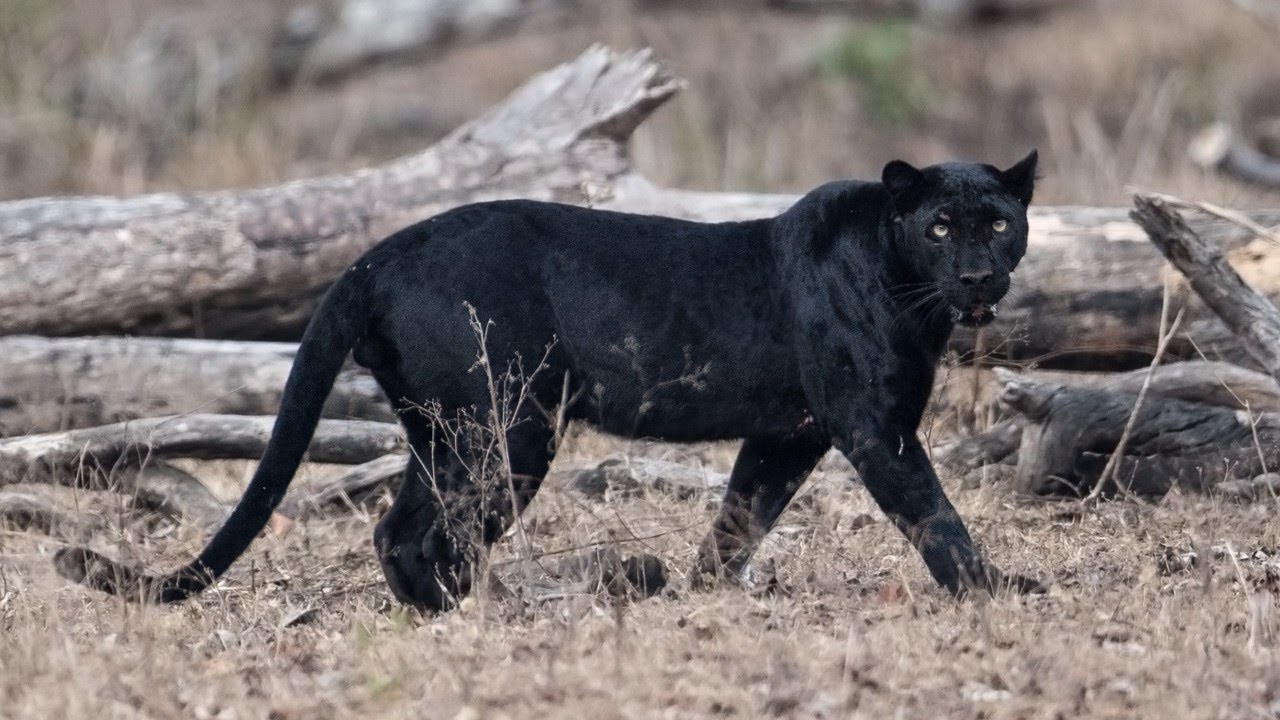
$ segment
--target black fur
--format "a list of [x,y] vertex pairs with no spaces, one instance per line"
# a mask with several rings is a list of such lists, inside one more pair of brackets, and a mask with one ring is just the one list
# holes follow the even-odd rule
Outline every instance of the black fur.
[[[474,407],[482,418],[492,402],[483,373],[474,371],[477,345],[466,306],[493,323],[486,346],[499,371],[517,356],[528,366],[552,349],[530,386],[534,398],[507,436],[517,506],[531,502],[552,459],[552,422],[538,409],[556,407],[568,386],[566,415],[619,434],[685,441],[745,438],[720,515],[699,554],[700,571],[737,573],[819,459],[833,445],[848,456],[879,505],[916,544],[937,582],[954,591],[998,585],[1001,576],[984,563],[939,484],[916,434],[952,324],[989,322],[1026,247],[1026,207],[1032,196],[1036,154],[1005,171],[986,165],[952,163],[917,169],[899,161],[887,165],[881,182],[834,182],[814,190],[777,218],[712,225],[530,201],[501,201],[461,207],[397,232],[366,253],[331,289],[302,340],[269,447],[248,489],[230,519],[192,565],[164,577],[145,577],[83,549],[64,550],[57,562],[64,573],[106,591],[176,602],[202,590],[225,571],[264,526],[302,460],[328,391],[348,351],[372,373],[401,414],[414,453],[403,488],[375,532],[377,551],[393,593],[404,602],[431,609],[450,608],[469,588],[469,566],[476,550],[445,529],[445,516],[475,499],[467,473],[468,451],[439,442],[439,425],[413,407],[438,402],[443,417]],[[493,542],[513,519],[508,492],[486,501],[483,543]]]

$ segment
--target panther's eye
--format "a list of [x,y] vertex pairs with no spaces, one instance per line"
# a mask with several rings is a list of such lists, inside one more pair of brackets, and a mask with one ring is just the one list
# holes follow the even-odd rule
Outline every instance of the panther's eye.
[[993,222],[992,227],[994,231],[998,233],[1002,233],[1006,231],[1008,224],[1007,220],[1003,219],[998,219]]
[[937,239],[941,239],[946,238],[949,234],[950,230],[948,226],[944,224],[939,223],[932,226],[931,231],[932,236]]

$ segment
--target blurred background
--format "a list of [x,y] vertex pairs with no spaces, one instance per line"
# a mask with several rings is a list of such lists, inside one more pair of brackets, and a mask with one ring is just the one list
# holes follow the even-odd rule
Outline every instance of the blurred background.
[[245,186],[353,169],[420,149],[496,102],[533,73],[574,57],[595,41],[621,48],[650,46],[689,86],[636,133],[633,149],[639,169],[661,184],[703,189],[799,191],[838,177],[876,177],[884,162],[898,156],[920,164],[959,157],[1007,165],[1038,146],[1042,159],[1041,203],[1125,205],[1127,188],[1157,190],[1238,207],[1280,205],[1280,189],[1191,162],[1188,145],[1207,123],[1222,122],[1265,163],[1280,155],[1280,3],[1270,0],[555,0],[5,0],[0,5],[0,199],[67,194],[119,194]]

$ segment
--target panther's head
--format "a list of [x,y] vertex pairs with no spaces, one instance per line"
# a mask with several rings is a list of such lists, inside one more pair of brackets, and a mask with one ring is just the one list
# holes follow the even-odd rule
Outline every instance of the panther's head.
[[1005,171],[985,164],[947,163],[918,169],[903,161],[891,161],[883,170],[882,180],[889,193],[900,256],[904,258],[920,281],[914,291],[918,297],[930,297],[931,303],[944,303],[954,322],[970,326],[984,326],[996,317],[998,304],[1010,287],[1010,274],[1026,251],[1028,228],[1026,210],[1032,198],[1038,154],[1033,150],[1028,156]]

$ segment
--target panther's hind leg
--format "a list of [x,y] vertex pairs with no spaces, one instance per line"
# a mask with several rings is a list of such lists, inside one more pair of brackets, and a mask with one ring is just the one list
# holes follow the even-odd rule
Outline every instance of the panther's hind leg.
[[[445,610],[454,607],[471,589],[473,569],[483,550],[503,534],[518,512],[524,510],[536,495],[553,458],[551,429],[542,418],[528,414],[505,431],[505,450],[476,436],[474,428],[459,430],[437,418],[411,417],[404,418],[412,453],[403,487],[375,531],[375,544],[389,585],[398,599],[426,610]],[[506,471],[507,458],[510,463],[510,485]]]
[[700,582],[726,576],[735,578],[743,570],[759,543],[772,527],[801,485],[830,447],[831,443],[815,431],[786,437],[749,438],[745,441],[734,464],[720,513],[700,547],[694,577]]

